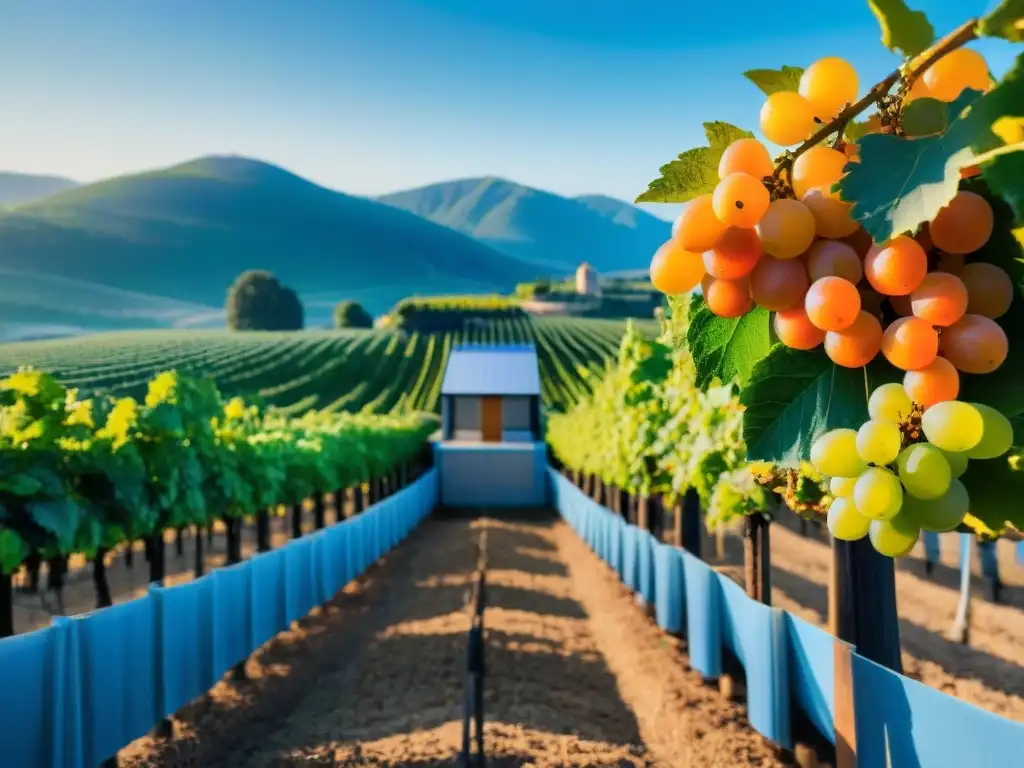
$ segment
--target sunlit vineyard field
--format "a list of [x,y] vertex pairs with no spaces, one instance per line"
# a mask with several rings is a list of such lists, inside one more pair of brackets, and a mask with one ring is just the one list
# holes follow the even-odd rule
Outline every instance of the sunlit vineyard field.
[[[588,391],[618,347],[625,322],[561,317],[541,318],[524,317],[476,322],[470,330],[445,333],[409,333],[355,330],[251,333],[210,330],[148,330],[52,340],[0,344],[0,376],[26,365],[51,372],[64,384],[80,388],[83,395],[98,392],[140,396],[154,372],[171,369],[212,377],[225,395],[257,395],[267,403],[296,414],[310,409],[387,412],[404,409],[437,410],[445,363],[452,346],[463,343],[534,343],[538,350],[544,400],[549,407],[563,409]],[[654,332],[654,321],[642,321],[639,325]]]

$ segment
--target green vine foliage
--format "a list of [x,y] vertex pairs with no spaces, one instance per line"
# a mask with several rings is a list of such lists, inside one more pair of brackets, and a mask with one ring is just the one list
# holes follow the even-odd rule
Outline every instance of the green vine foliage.
[[[844,369],[832,363],[821,348],[807,352],[786,348],[773,336],[769,313],[759,308],[738,319],[717,318],[696,295],[691,304],[687,331],[675,328],[666,343],[688,350],[690,354],[675,353],[672,380],[684,375],[690,384],[675,395],[655,454],[673,480],[673,490],[695,486],[704,498],[719,498],[727,508],[740,508],[751,496],[740,470],[744,458],[800,474],[806,468],[811,442],[828,429],[859,426],[867,417],[866,398],[878,384],[901,380],[902,374],[880,356],[864,369]],[[914,234],[962,189],[970,189],[989,199],[995,215],[995,231],[985,247],[965,260],[994,263],[1007,271],[1019,289],[1011,311],[997,320],[1009,337],[1009,354],[998,372],[985,376],[962,375],[960,399],[992,405],[1012,420],[1018,440],[1024,437],[1024,207],[1024,53],[987,93],[965,91],[953,104],[923,103],[907,111],[903,135],[857,134],[859,162],[846,164],[846,175],[834,188],[876,243],[902,233]],[[967,525],[987,536],[1013,527],[1024,531],[1024,508],[1011,501],[1024,494],[1020,444],[1002,458],[973,462],[963,479],[972,500]],[[679,203],[707,193],[717,172],[721,132],[708,131],[709,146],[689,150],[667,165],[640,200]],[[934,30],[924,13],[909,9],[902,0],[868,0],[879,21],[884,45],[910,60],[935,44]],[[1021,43],[1021,0],[1004,0],[987,16],[967,25],[974,36],[990,36]],[[745,75],[765,93],[794,89],[797,67],[748,71]],[[722,381],[738,388],[740,406],[727,411]],[[726,411],[741,422],[737,434],[715,418]],[[717,456],[702,445],[707,439],[720,441]],[[714,478],[725,487],[706,487],[706,478]],[[821,140],[828,144],[839,138],[835,131]],[[848,120],[835,129],[859,125]],[[730,127],[730,137],[744,133]]]
[[696,370],[685,345],[678,342],[686,336],[686,305],[676,302],[659,341],[649,341],[630,324],[621,344],[619,359],[591,395],[567,413],[550,416],[547,437],[556,456],[567,466],[595,475],[605,482],[635,494],[661,494],[670,505],[692,488],[699,494],[707,527],[713,530],[757,509],[767,509],[767,493],[747,469],[742,435],[742,409],[733,386],[720,384],[702,391],[695,383]]
[[317,492],[331,492],[385,474],[420,451],[437,425],[436,419],[420,414],[381,416],[360,414],[310,415],[295,420],[262,411],[238,398],[224,402],[212,381],[165,372],[153,377],[143,403],[130,398],[81,400],[46,373],[25,369],[0,382],[0,570],[11,574],[33,551],[45,557],[77,553],[92,557],[99,548],[111,548],[126,540],[143,538],[171,527],[209,524],[218,519],[245,518],[274,505],[298,503]]

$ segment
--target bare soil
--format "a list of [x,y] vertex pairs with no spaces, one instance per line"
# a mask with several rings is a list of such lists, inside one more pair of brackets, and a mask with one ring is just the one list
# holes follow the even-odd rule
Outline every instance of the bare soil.
[[[981,577],[977,555],[973,556],[971,626],[969,644],[961,644],[949,638],[959,598],[959,556],[956,536],[943,536],[940,563],[931,576],[925,573],[923,544],[919,544],[913,555],[898,562],[896,582],[904,674],[1003,717],[1024,722],[1024,569],[1015,562],[1012,542],[1000,541],[997,549],[1004,586],[1000,604],[991,603],[988,580]],[[805,538],[796,529],[795,520],[771,526],[772,603],[815,625],[826,627],[828,616],[828,586],[831,551],[825,535],[811,528]],[[704,543],[705,559],[742,583],[742,546],[738,538],[727,537],[724,557],[717,557],[714,539]]]
[[486,622],[485,745],[489,766],[657,766],[714,768],[783,765],[774,748],[748,726],[742,706],[728,702],[688,668],[678,643],[662,635],[608,569],[557,518],[526,515],[498,520],[439,516],[428,519],[408,541],[340,594],[325,610],[300,622],[256,653],[247,663],[248,681],[225,680],[175,716],[176,737],[165,742],[144,738],[121,753],[122,766],[282,766],[295,765],[454,766],[460,749],[469,615],[466,604],[475,564],[477,536],[487,528],[489,557]]

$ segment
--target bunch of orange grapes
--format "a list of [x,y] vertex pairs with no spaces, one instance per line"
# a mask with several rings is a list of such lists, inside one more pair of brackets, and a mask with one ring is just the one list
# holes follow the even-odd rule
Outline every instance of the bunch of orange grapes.
[[[692,200],[674,225],[672,238],[659,249],[651,263],[651,279],[656,288],[668,294],[688,293],[700,283],[707,308],[720,317],[737,318],[759,306],[774,313],[773,328],[780,342],[804,351],[822,346],[832,362],[849,368],[863,367],[880,353],[894,366],[906,372],[903,384],[913,401],[923,408],[958,396],[960,373],[982,374],[994,372],[1006,358],[1009,340],[996,320],[1009,310],[1015,288],[1004,269],[971,258],[991,237],[995,218],[986,198],[963,189],[920,231],[900,235],[876,245],[851,214],[851,206],[831,190],[849,165],[860,162],[855,144],[816,144],[777,169],[764,143],[748,137],[731,144],[721,157],[715,191]],[[815,62],[802,74],[798,92],[782,91],[769,95],[760,113],[761,132],[772,143],[789,147],[804,141],[858,98],[858,77],[851,64],[833,56]],[[959,48],[937,61],[915,81],[912,97],[927,96],[950,102],[966,88],[985,90],[990,85],[984,59],[974,51]]]

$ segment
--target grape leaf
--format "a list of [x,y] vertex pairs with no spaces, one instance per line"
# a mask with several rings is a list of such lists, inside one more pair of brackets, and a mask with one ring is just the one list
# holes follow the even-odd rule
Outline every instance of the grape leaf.
[[[974,146],[990,148],[998,140],[991,131],[992,121],[983,116],[987,110],[966,109],[980,99],[980,92],[965,90],[957,100],[946,105],[948,128],[940,134],[912,139],[882,134],[868,134],[859,141],[860,163],[847,164],[845,177],[834,186],[844,200],[853,203],[853,215],[876,242],[883,242],[898,234],[913,231],[923,222],[930,221],[955,195],[959,185],[961,168],[973,163],[976,156]],[[998,92],[998,87],[983,98],[987,99]]]
[[767,355],[771,346],[769,331],[769,313],[762,308],[756,308],[740,318],[729,319],[716,316],[708,309],[700,295],[694,295],[691,300],[687,341],[695,367],[697,386],[704,390],[715,378],[727,383],[737,380],[742,384],[747,378],[757,362]]
[[74,544],[79,521],[80,508],[72,501],[66,497],[49,501],[37,501],[28,503],[28,512],[35,523],[55,536],[61,552],[69,552]]
[[721,121],[703,123],[709,146],[696,148],[685,151],[674,160],[660,168],[661,176],[649,183],[649,189],[636,198],[635,202],[674,203],[686,202],[703,194],[711,194],[718,182],[718,164],[725,149],[734,141],[744,138],[752,138],[753,134]]
[[777,344],[754,368],[741,394],[741,401],[745,408],[743,429],[749,459],[768,461],[784,466],[798,466],[800,461],[809,459],[810,445],[823,431],[843,427],[858,428],[868,417],[866,403],[869,389],[896,376],[887,363],[874,365],[869,370],[844,368],[836,365],[821,350],[801,351]]
[[925,13],[920,11],[911,10],[902,0],[868,0],[868,5],[881,26],[883,44],[891,51],[900,53],[905,57],[915,56],[929,47],[934,40],[934,30]]
[[906,138],[916,138],[941,133],[948,129],[950,122],[950,115],[946,103],[933,98],[924,97],[915,100],[903,107],[901,114],[901,122]]
[[799,86],[799,82],[804,70],[799,67],[784,65],[780,70],[764,69],[757,69],[749,70],[743,73],[745,77],[756,85],[761,91],[767,95],[782,91],[796,92]]
[[29,552],[29,547],[19,535],[11,529],[0,526],[0,573],[11,575],[20,565]]
[[993,11],[980,20],[978,27],[978,35],[1004,38],[1012,42],[1024,42],[1024,0],[1004,0]]
[[[1012,451],[1007,456],[986,460],[971,460],[964,475],[960,478],[968,492],[970,500],[970,513],[994,531],[1001,531],[1008,522],[1019,530],[1024,529],[1024,508],[1016,502],[1024,492],[1024,472],[1019,468],[1018,455]],[[1024,417],[1010,420],[1016,435],[1024,434]]]
[[1002,196],[1012,206],[1016,222],[1024,222],[1024,161],[1024,141],[990,154],[993,156],[979,162],[983,178],[992,191]]

